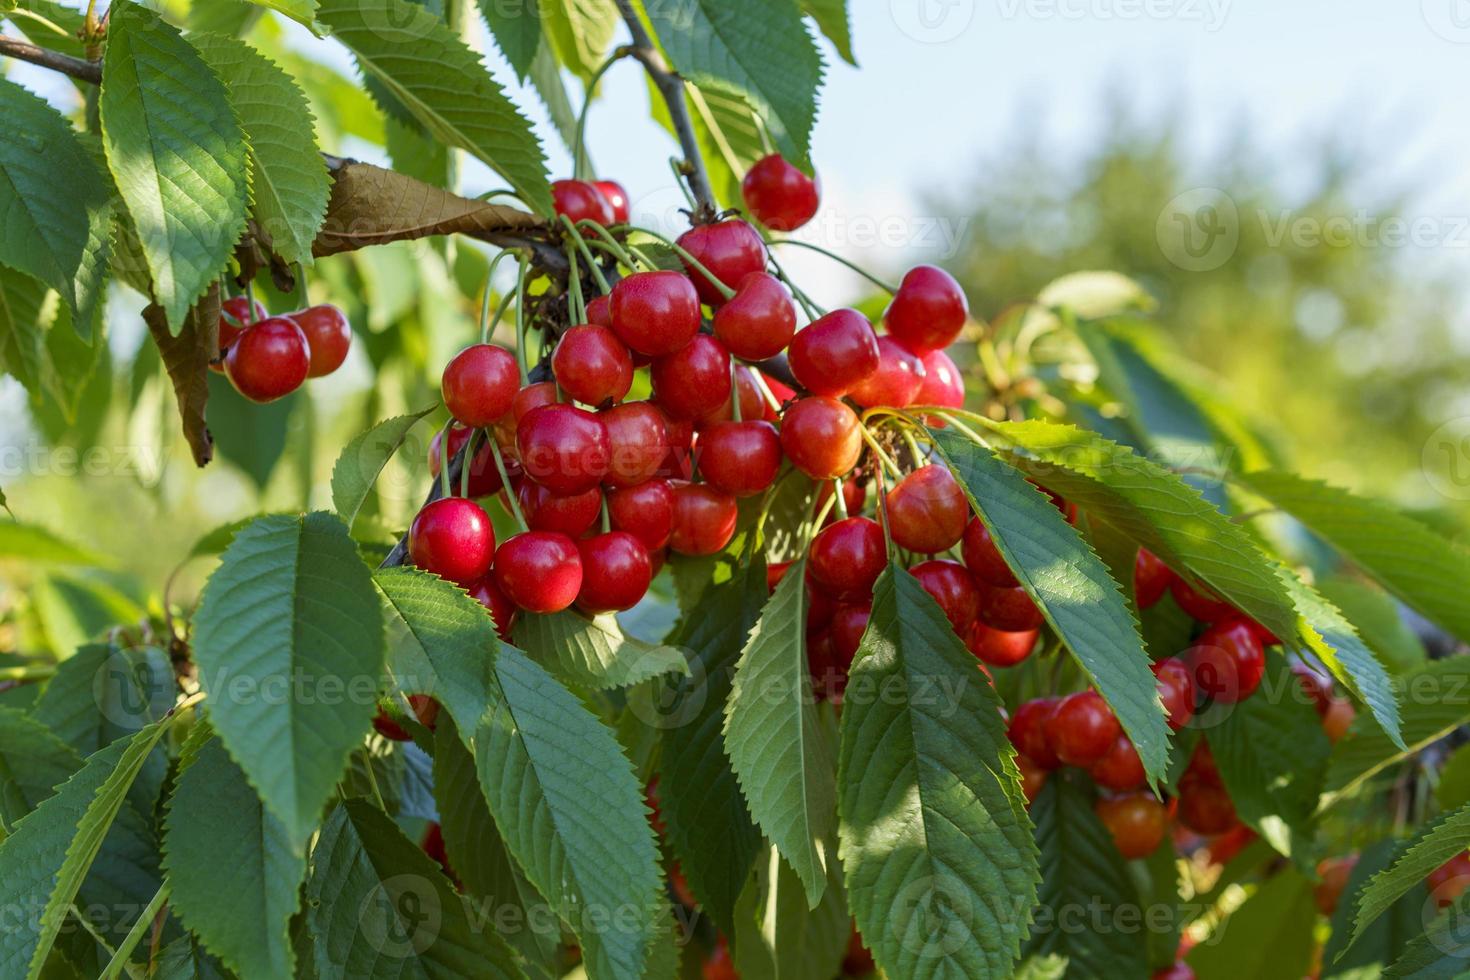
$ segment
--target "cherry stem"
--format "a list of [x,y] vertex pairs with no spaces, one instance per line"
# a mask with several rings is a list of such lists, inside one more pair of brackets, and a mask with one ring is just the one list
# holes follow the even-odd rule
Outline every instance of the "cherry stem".
[[304,264],[299,262],[296,265],[296,301],[299,305],[299,309],[304,310],[309,306],[309,292]]
[[464,451],[464,462],[461,466],[459,496],[466,498],[470,497],[468,492],[473,459],[477,448],[476,443],[485,430],[475,429],[470,432]]
[[255,311],[256,305],[254,296],[253,279],[246,281],[244,289],[247,300],[247,321],[245,327],[253,326],[256,321]]
[[517,281],[515,293],[516,301],[516,320],[515,324],[516,340],[516,357],[521,387],[525,387],[529,381],[529,373],[527,363],[525,345],[525,299],[526,277],[529,260],[529,255],[523,251],[520,255]]
[[670,157],[668,163],[676,179],[676,183],[690,208],[697,208],[697,203],[692,194],[685,183],[685,172],[681,162],[677,157]]
[[839,477],[832,480],[833,499],[835,500],[835,506],[840,518],[845,519],[849,516],[844,494],[843,489],[843,480]]
[[777,276],[791,291],[806,313],[809,319],[814,321],[825,314],[825,310],[813,302],[807,293],[797,285],[785,270],[783,266],[771,251],[767,248],[767,257],[776,271]]
[[577,225],[589,227],[601,240],[601,246],[612,252],[625,267],[637,271],[638,267],[635,257],[649,268],[658,268],[641,251],[625,243],[620,243],[608,228],[591,219],[581,219]]
[[450,456],[449,451],[450,435],[453,424],[453,418],[445,424],[441,434],[440,459],[440,483],[441,497],[452,497],[452,490],[449,475]]
[[762,371],[752,366],[750,370],[753,379],[764,400],[774,413],[779,415],[781,411],[781,404],[769,386]]
[[610,293],[611,287],[591,252],[588,244],[575,225],[566,215],[559,215],[560,220],[570,233],[577,248],[583,256],[602,294]]
[[765,243],[769,246],[780,245],[793,245],[815,251],[848,268],[890,294],[897,293],[897,287],[877,277],[851,261],[829,250],[811,243],[791,238],[767,239]]
[[877,442],[865,424],[859,424],[859,430],[860,434],[870,450],[885,468],[897,478],[902,478],[903,473],[896,463]]
[[570,269],[568,284],[572,306],[571,313],[574,323],[581,324],[586,322],[585,304],[582,292],[577,249],[573,247],[567,251]]
[[610,511],[606,493],[601,495],[600,508],[600,520],[602,533],[606,534],[611,532],[611,528]]
[[504,311],[508,298],[503,300],[494,322],[490,320],[489,315],[493,290],[492,289],[494,274],[501,261],[515,251],[508,249],[502,251],[491,261],[487,274],[479,322],[480,328],[480,340],[482,344],[487,343],[496,323],[498,323],[501,315]]
[[585,179],[596,176],[586,149],[585,138],[586,125],[597,84],[608,70],[618,61],[632,53],[631,48],[621,47],[614,51],[596,70],[586,83],[583,107],[578,115],[573,146],[573,154],[574,160],[573,175],[575,179]]
[[518,502],[516,493],[512,487],[498,444],[495,439],[491,437],[489,444],[497,472],[501,480],[508,506],[519,528],[523,532],[528,531],[528,525]]
[[877,511],[879,522],[884,534],[885,542],[885,549],[891,564],[896,554],[896,550],[891,533],[889,517],[886,500],[887,495],[885,474],[883,468],[879,467],[876,475],[878,480]]
[[661,242],[669,247],[686,263],[700,273],[713,284],[727,301],[735,296],[735,290],[725,284],[720,280],[701,262],[676,242],[657,232],[640,228],[638,230]]
[[730,372],[731,388],[731,419],[735,422],[743,422],[738,373],[740,369],[738,361],[732,359]]
[[804,555],[810,546],[810,539],[814,537],[832,510],[840,493],[829,495],[827,500],[823,502],[814,519],[811,528],[811,533],[802,551]]
[[[374,800],[380,809],[386,812],[388,812],[376,780],[371,759],[363,767],[366,771],[370,789]],[[411,702],[409,702],[410,710],[407,717],[415,718],[418,716],[413,712]]]
[[904,441],[912,456],[914,467],[922,466],[925,457],[920,447],[911,430],[905,426],[900,429],[900,434]]

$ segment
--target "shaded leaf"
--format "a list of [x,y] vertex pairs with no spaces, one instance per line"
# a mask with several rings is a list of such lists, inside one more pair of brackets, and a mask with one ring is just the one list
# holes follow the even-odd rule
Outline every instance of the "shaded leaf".
[[82,756],[49,730],[43,723],[16,709],[0,706],[0,822],[8,829],[43,802],[82,765]]
[[602,614],[590,619],[575,612],[567,611],[548,615],[526,613],[519,616],[514,627],[514,636],[518,646],[571,684],[593,690],[627,687],[671,673],[688,674],[689,669],[680,650],[671,646],[647,643],[625,636],[614,615]]
[[1201,980],[1236,980],[1245,976],[1267,980],[1298,980],[1308,973],[1314,943],[1313,926],[1316,919],[1312,883],[1293,869],[1287,868],[1266,880],[1217,927],[1215,936],[1195,946],[1186,959]]
[[334,508],[341,519],[350,528],[383,468],[401,446],[414,425],[438,407],[432,406],[416,413],[387,419],[355,437],[346,446],[334,465],[331,482]]
[[618,10],[613,0],[537,0],[533,7],[539,6],[542,25],[560,62],[574,74],[585,80],[593,74],[604,59],[620,22]]
[[1427,875],[1450,859],[1470,848],[1470,805],[1442,814],[1417,830],[1414,836],[1399,849],[1391,866],[1373,876],[1356,897],[1352,936],[1348,948],[1361,939],[1368,927],[1410,889],[1422,883]]

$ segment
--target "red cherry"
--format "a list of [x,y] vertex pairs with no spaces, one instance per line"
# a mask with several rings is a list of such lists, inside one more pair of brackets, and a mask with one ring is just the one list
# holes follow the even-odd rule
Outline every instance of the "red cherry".
[[1168,819],[1164,805],[1147,793],[1135,793],[1119,797],[1099,799],[1095,805],[1095,811],[1112,836],[1120,853],[1128,860],[1143,858],[1154,852],[1163,840],[1168,828]]
[[518,611],[516,606],[497,585],[492,574],[486,574],[470,587],[469,594],[488,610],[500,638],[509,642]]
[[[488,441],[481,438],[477,443],[478,447],[470,464],[470,477],[466,495],[473,498],[490,496],[499,492],[503,484],[494,462],[493,452]],[[437,479],[442,468],[443,454],[443,429],[435,434],[431,441],[427,457],[430,476]],[[473,430],[453,422],[450,427],[448,454],[451,459],[462,450]],[[514,460],[506,460],[507,470],[518,467]]]
[[537,613],[551,613],[566,609],[576,598],[581,586],[583,574],[579,553],[575,542],[568,536],[556,532],[526,531],[509,537],[496,552],[494,563],[494,580],[505,595],[520,608]]
[[871,614],[871,605],[865,604],[841,604],[836,608],[828,628],[833,652],[845,667],[850,664],[860,645],[862,637],[866,630]]
[[606,226],[615,223],[614,208],[593,183],[577,180],[558,180],[551,183],[554,207],[557,214],[566,216],[574,222],[590,220]]
[[702,334],[696,336],[681,350],[655,360],[650,370],[650,378],[655,399],[670,417],[694,419],[702,417],[716,410],[731,397],[732,386],[730,357],[724,346],[714,337]]
[[634,351],[656,357],[672,353],[682,348],[698,333],[701,321],[699,297],[690,279],[677,271],[658,270],[633,274],[619,281],[611,291],[610,308],[613,329],[621,340]]
[[257,301],[252,307],[249,299],[244,294],[224,300],[221,304],[218,338],[221,357],[245,329],[256,322],[266,318],[268,314],[264,306]]
[[620,400],[631,387],[634,369],[630,352],[612,330],[602,326],[584,324],[570,328],[560,337],[552,356],[552,371],[562,388],[573,400],[591,405]]
[[1463,852],[1453,857],[1427,875],[1425,881],[1437,906],[1443,908],[1453,904],[1470,885],[1470,856]]
[[1005,631],[992,629],[977,619],[971,629],[967,642],[968,649],[981,661],[992,666],[1001,667],[1012,666],[1026,659],[1033,652],[1039,630]]
[[761,159],[748,170],[742,181],[742,194],[748,211],[767,228],[780,231],[792,231],[804,225],[816,214],[820,200],[820,179],[815,176],[809,176],[777,154],[773,153]]
[[1356,716],[1356,710],[1349,699],[1341,697],[1333,697],[1322,717],[1322,727],[1329,740],[1334,743],[1347,734]]
[[1245,622],[1232,620],[1219,623],[1205,630],[1196,640],[1184,657],[1191,669],[1195,687],[1201,694],[1223,703],[1235,703],[1249,696],[1258,687],[1264,672],[1264,651],[1259,639]]
[[1167,658],[1153,664],[1151,668],[1157,679],[1157,689],[1166,712],[1167,721],[1171,729],[1178,730],[1184,727],[1193,716],[1195,703],[1195,691],[1192,672],[1187,664],[1177,658]]
[[592,183],[612,209],[614,223],[625,224],[630,220],[630,203],[627,191],[619,182],[608,180],[599,180]]
[[311,307],[288,316],[301,327],[306,337],[310,353],[310,363],[308,377],[321,377],[333,373],[345,360],[351,343],[352,333],[345,315],[337,306],[326,304]]
[[1297,679],[1301,691],[1314,706],[1319,715],[1324,715],[1331,703],[1333,692],[1333,683],[1331,679],[1315,669],[1304,664],[1293,664],[1290,670]]
[[966,565],[979,582],[999,588],[1015,588],[1019,582],[996,546],[988,529],[978,517],[972,517],[966,527],[963,538],[962,557]]
[[716,945],[709,957],[702,965],[701,980],[739,980],[739,974],[734,965],[727,941],[722,936],[717,939]]
[[637,401],[615,406],[599,413],[608,433],[610,449],[609,466],[604,480],[610,487],[631,487],[647,481],[658,471],[669,451],[669,437],[664,413],[648,401]]
[[442,388],[445,405],[456,420],[472,428],[487,428],[510,412],[519,388],[519,372],[514,355],[503,348],[488,344],[477,344],[463,350],[450,361],[443,373]]
[[1148,609],[1161,600],[1175,578],[1174,574],[1170,568],[1147,549],[1140,547],[1136,555],[1134,574],[1135,594],[1139,609]]
[[1089,690],[1065,696],[1058,704],[1056,710],[1046,723],[1046,735],[1059,760],[1066,765],[1086,767],[1103,757],[1112,747],[1120,732],[1120,726],[1110,707],[1097,692]]
[[638,538],[628,532],[612,531],[588,538],[578,543],[582,567],[582,583],[577,602],[580,607],[592,613],[626,610],[637,604],[647,592],[652,576],[652,565],[646,548]]
[[532,480],[521,480],[516,488],[517,500],[530,530],[559,532],[575,539],[590,529],[601,515],[602,493],[597,487],[579,494],[559,496]]
[[1209,743],[1203,739],[1196,743],[1186,767],[1186,772],[1201,778],[1220,783],[1218,772]]
[[656,475],[687,481],[693,479],[693,467],[694,421],[690,419],[675,419],[665,414],[665,424],[670,448],[668,454],[660,465]]
[[712,321],[714,333],[735,356],[752,361],[760,361],[780,353],[792,341],[796,326],[795,308],[790,294],[777,278],[762,270],[746,275],[737,286],[735,296],[716,311]]
[[[855,476],[835,481],[841,486],[844,504],[848,513],[852,515],[860,514],[866,505],[867,487]],[[813,514],[820,513],[826,506],[826,501],[831,497],[833,481],[824,481],[819,484],[813,508]],[[833,508],[828,514],[823,526],[841,518]]]
[[795,467],[815,480],[829,480],[846,474],[856,465],[863,446],[857,415],[847,406],[833,397],[811,396],[798,400],[785,409],[781,424],[781,442],[783,450]]
[[1049,775],[1047,770],[1040,767],[1027,757],[1019,754],[1016,758],[1016,763],[1021,775],[1021,787],[1028,804],[1032,803],[1043,788]]
[[1022,587],[1000,588],[977,582],[980,594],[980,605],[979,618],[992,628],[1009,631],[1021,631],[1037,629],[1044,623],[1044,617],[1039,608]]
[[433,501],[420,510],[411,524],[409,538],[409,554],[415,566],[467,588],[488,571],[495,552],[495,533],[489,517],[479,505],[466,498],[448,497]]
[[923,382],[916,400],[918,404],[960,408],[964,406],[965,394],[963,376],[951,358],[942,350],[933,350],[923,355],[921,359],[925,370]]
[[740,410],[741,418],[747,420],[764,420],[774,422],[777,418],[769,410],[755,380],[755,372],[749,366],[737,365],[734,369],[735,391],[716,409],[699,418],[699,423],[709,423],[734,419],[733,402],[738,393],[740,401]]
[[232,384],[241,395],[254,402],[267,403],[291,393],[303,383],[308,374],[310,358],[306,337],[296,323],[284,317],[268,317],[245,329],[232,344],[225,356],[225,371]]
[[1229,603],[1197,590],[1183,579],[1176,577],[1170,584],[1169,588],[1177,605],[1195,620],[1207,624],[1211,624],[1237,615],[1233,606]]
[[878,340],[868,320],[855,310],[841,308],[820,317],[795,334],[790,343],[788,353],[789,366],[800,384],[814,394],[836,397],[846,394],[878,370],[881,361]]
[[1106,753],[1089,767],[1089,773],[1098,785],[1116,791],[1126,791],[1138,789],[1144,785],[1146,773],[1136,748],[1126,734],[1120,733]]
[[878,523],[866,517],[850,517],[838,521],[821,530],[812,541],[808,569],[814,586],[836,599],[849,602],[864,600],[870,596],[875,582],[888,563],[883,531]]
[[668,542],[672,531],[674,518],[674,491],[666,479],[652,479],[636,486],[610,490],[606,496],[611,525],[614,529],[626,531],[639,538],[651,553],[664,547]]
[[1169,966],[1154,971],[1151,976],[1151,980],[1197,980],[1196,974],[1188,964],[1181,960]]
[[968,637],[970,629],[976,620],[980,599],[979,592],[965,567],[958,562],[940,559],[925,561],[914,566],[910,571],[930,595],[935,598],[959,637]]
[[[696,226],[677,238],[678,244],[704,266],[723,284],[732,288],[750,273],[764,270],[766,263],[765,246],[756,230],[744,220],[732,218],[713,223]],[[702,300],[712,307],[719,307],[725,300],[721,292],[701,273],[686,262],[686,269]]]
[[914,403],[922,389],[925,369],[921,360],[893,337],[885,335],[877,338],[879,361],[877,369],[865,379],[853,387],[848,394],[862,407],[887,406],[902,408]]
[[809,672],[812,678],[814,693],[831,701],[840,702],[846,683],[850,661],[844,661],[836,650],[829,629],[821,628],[807,631],[807,656]]
[[698,445],[698,470],[709,485],[737,497],[746,497],[762,492],[774,482],[780,467],[782,456],[780,440],[774,427],[766,421],[727,421],[712,423],[701,432]]
[[1060,703],[1060,698],[1044,697],[1025,702],[1019,705],[1009,721],[1007,731],[1008,738],[1019,752],[1042,769],[1054,769],[1061,765],[1047,733],[1047,725]]
[[1327,858],[1319,862],[1317,868],[1320,880],[1314,890],[1314,899],[1320,913],[1330,918],[1334,914],[1340,897],[1358,860],[1358,855],[1352,854],[1339,858]]
[[910,270],[904,277],[884,317],[888,332],[912,351],[922,353],[946,347],[954,341],[964,326],[968,313],[967,301],[964,292],[954,278],[940,268],[922,264]]
[[558,399],[555,382],[547,381],[530,384],[516,392],[512,400],[512,408],[511,417],[517,425],[524,416],[534,408],[557,403]]
[[1236,812],[1227,792],[1218,781],[1187,773],[1180,781],[1177,802],[1177,817],[1180,823],[1194,832],[1208,836],[1222,833],[1231,829],[1237,822]]
[[677,553],[694,556],[713,554],[724,548],[733,537],[739,510],[734,497],[705,484],[683,484],[674,488],[674,514],[669,546]]
[[937,464],[928,464],[909,473],[890,490],[886,499],[890,531],[895,543],[907,550],[928,554],[946,551],[959,542],[965,531],[969,512],[969,504],[963,490],[947,468]]
[[[439,703],[429,695],[421,694],[410,694],[407,699],[418,722],[433,731],[440,708]],[[373,718],[373,727],[383,736],[394,741],[407,742],[412,740],[412,735],[395,720],[382,710]]]
[[612,329],[611,300],[610,293],[595,297],[587,302],[585,311],[586,323]]
[[523,469],[527,476],[559,495],[570,495],[596,488],[608,471],[611,451],[607,428],[599,416],[568,404],[553,404],[536,408],[524,415],[517,426],[516,441]]

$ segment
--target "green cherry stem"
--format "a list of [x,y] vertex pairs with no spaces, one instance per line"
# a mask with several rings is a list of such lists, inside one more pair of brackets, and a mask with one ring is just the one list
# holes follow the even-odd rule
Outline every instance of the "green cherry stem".
[[570,269],[568,281],[572,306],[570,311],[575,324],[586,323],[585,305],[581,287],[581,279],[577,249],[573,247],[567,251]]
[[573,171],[574,178],[585,180],[595,175],[589,155],[586,150],[585,135],[586,125],[596,88],[600,80],[613,65],[633,52],[631,48],[621,47],[614,51],[594,72],[586,84],[584,102],[577,120],[573,145],[574,166]]
[[440,461],[440,484],[441,496],[446,498],[452,496],[452,489],[449,476],[450,461],[451,457],[449,452],[450,434],[453,424],[453,418],[445,424],[441,432]]
[[675,241],[657,232],[640,228],[639,231],[646,234],[669,247],[686,263],[692,267],[712,283],[726,300],[733,298],[736,291],[722,282],[701,262]]
[[526,277],[530,258],[527,253],[521,252],[515,294],[516,316],[515,326],[516,344],[516,357],[521,387],[528,385],[529,377],[525,346],[526,340],[525,329],[526,325],[525,304]]
[[798,286],[779,261],[771,251],[767,248],[767,256],[776,271],[777,276],[791,291],[793,295],[806,313],[809,319],[814,321],[826,312],[822,307],[814,303],[806,292]]
[[574,223],[565,215],[559,215],[560,221],[568,230],[577,248],[583,256],[602,294],[610,293],[611,287],[601,269],[596,262],[586,241]]
[[769,386],[762,371],[752,365],[751,374],[758,389],[763,399],[775,415],[780,415],[782,406]]
[[864,441],[886,470],[896,478],[902,478],[903,472],[897,464],[877,442],[865,424],[859,424],[859,431]]
[[618,241],[609,229],[592,219],[581,219],[577,224],[593,231],[602,240],[592,244],[598,244],[616,256],[622,265],[636,271],[639,259],[650,268],[657,268],[642,253],[632,247]]
[[477,447],[477,443],[481,435],[485,434],[481,428],[472,430],[464,448],[463,462],[460,477],[459,495],[464,498],[470,497],[468,492],[471,472],[473,468],[472,463]]
[[[479,323],[480,327],[480,343],[487,343],[496,323],[498,323],[501,314],[497,313],[494,323],[489,319],[489,313],[491,305],[493,278],[498,266],[508,255],[513,254],[516,250],[507,249],[500,252],[491,262],[487,272]],[[500,308],[502,314],[508,298],[503,300]]]
[[897,293],[897,287],[877,277],[861,267],[829,250],[811,243],[791,238],[766,239],[767,246],[784,245],[793,245],[815,251],[848,268],[890,294]]
[[697,208],[697,203],[686,184],[686,175],[681,160],[676,157],[669,157],[669,166],[676,179],[676,185],[682,193],[690,209]]
[[528,530],[528,526],[509,478],[497,440],[492,437],[489,442],[495,467],[505,490],[505,496],[510,510],[519,529],[523,532]]
[[849,516],[844,494],[842,478],[835,478],[831,481],[832,493],[835,503],[836,510],[841,519],[845,519]]

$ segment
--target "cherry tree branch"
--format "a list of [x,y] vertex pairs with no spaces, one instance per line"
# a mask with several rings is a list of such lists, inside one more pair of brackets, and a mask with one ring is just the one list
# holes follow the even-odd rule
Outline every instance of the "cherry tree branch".
[[77,58],[47,49],[23,40],[7,36],[0,36],[0,54],[59,72],[78,80],[100,85],[102,74],[101,63]]

